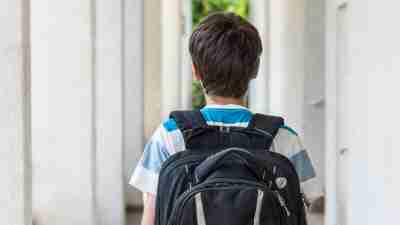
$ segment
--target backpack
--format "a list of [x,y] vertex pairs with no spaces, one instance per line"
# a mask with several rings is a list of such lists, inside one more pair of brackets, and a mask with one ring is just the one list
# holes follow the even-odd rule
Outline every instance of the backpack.
[[258,114],[254,114],[247,128],[236,127],[208,126],[200,111],[175,111],[170,114],[170,118],[175,120],[184,137],[186,150],[175,154],[168,158],[163,164],[160,173],[156,201],[156,225],[307,225],[303,195],[300,190],[299,178],[293,165],[285,156],[269,150],[273,143],[273,139],[284,122],[283,118]]

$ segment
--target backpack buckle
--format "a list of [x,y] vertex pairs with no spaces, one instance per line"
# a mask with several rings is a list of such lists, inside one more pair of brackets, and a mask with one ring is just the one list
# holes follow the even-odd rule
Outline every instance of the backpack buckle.
[[230,127],[220,126],[219,127],[219,131],[222,132],[229,133],[230,131]]

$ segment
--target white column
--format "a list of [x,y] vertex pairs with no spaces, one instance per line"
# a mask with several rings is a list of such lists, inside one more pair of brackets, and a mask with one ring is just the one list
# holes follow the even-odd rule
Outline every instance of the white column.
[[30,93],[29,86],[29,7],[29,1],[23,0],[5,0],[0,2],[0,26],[2,30],[0,37],[0,124],[0,175],[1,179],[0,194],[0,224],[21,225],[27,225],[32,224],[31,213],[31,186],[30,129],[29,97]]
[[161,83],[161,42],[162,38],[161,31],[161,0],[157,0],[155,1],[143,1],[144,7],[144,28],[143,26],[144,37],[144,104],[144,127],[146,140],[152,136],[155,129],[160,125],[161,119],[162,92]]
[[336,56],[337,52],[336,45],[336,32],[337,10],[335,0],[327,0],[326,3],[325,34],[325,57],[326,61],[325,74],[325,91],[326,101],[325,105],[326,109],[325,116],[325,161],[325,182],[326,192],[325,199],[326,197],[324,224],[329,225],[336,225],[340,221],[337,217],[338,213],[337,198],[337,190],[338,190],[336,182],[337,174],[337,107],[337,103],[336,66],[337,68]]
[[312,185],[314,194],[321,194],[321,187],[324,187],[325,177],[325,92],[325,73],[324,75],[325,64],[325,1],[305,0],[305,20],[304,61],[305,68],[304,79],[304,102],[303,133],[301,134],[303,142],[310,154],[317,172],[318,177],[317,181],[319,185]]
[[304,80],[304,13],[304,0],[270,0],[269,17],[269,48],[264,51],[269,51],[269,63],[270,83],[269,88],[270,110],[272,114],[278,114],[284,116],[288,125],[292,127],[301,134],[302,132],[302,126],[304,94],[303,86]]
[[263,52],[260,61],[259,71],[256,80],[251,81],[249,89],[249,107],[253,112],[264,113],[269,113],[269,105],[270,100],[269,91],[269,78],[270,74],[268,68],[269,70],[269,50],[270,46],[269,31],[269,2],[264,0],[250,0],[251,13],[250,18],[253,24],[255,25],[259,32],[262,40],[263,48]]
[[[123,180],[124,160],[123,136],[124,130],[123,111],[124,59],[123,41],[124,23],[124,0],[102,0],[95,3],[95,26],[94,55],[95,65],[94,69],[95,75],[95,105],[96,151],[95,155],[96,163],[96,176],[95,180],[96,200],[96,215],[97,225],[121,225],[125,224],[125,205]],[[141,109],[140,104],[135,106],[135,108]]]
[[96,195],[95,166],[96,142],[94,102],[95,98],[94,63],[95,54],[94,49],[94,9],[92,0],[74,0],[64,1],[42,0],[33,0],[31,6],[32,72],[32,132],[33,164],[34,168],[33,185],[34,214],[35,224],[42,225],[97,225],[95,214],[95,199]]
[[34,193],[34,215],[37,224],[88,224],[124,224],[125,217],[124,212],[123,163],[123,46],[123,1],[108,1],[74,0],[66,2],[49,1],[32,4],[32,85],[33,97],[32,101],[33,131]]
[[182,108],[187,109],[192,109],[192,83],[193,79],[192,70],[192,63],[190,54],[189,49],[189,41],[192,31],[192,1],[181,1],[182,3],[181,8],[183,17],[183,21],[182,21],[184,29],[182,37],[182,59],[181,66],[182,64],[181,75],[181,104]]
[[124,155],[125,170],[126,200],[127,204],[136,206],[142,204],[142,199],[139,191],[128,185],[129,179],[140,158],[143,151],[144,127],[144,64],[144,25],[144,0],[125,1],[124,10],[124,96]]
[[166,118],[170,111],[178,109],[181,107],[181,57],[182,35],[182,25],[181,0],[161,0],[161,27],[162,35],[161,48],[161,88],[162,92],[161,95],[162,103],[161,107],[162,113],[161,112],[162,118]]

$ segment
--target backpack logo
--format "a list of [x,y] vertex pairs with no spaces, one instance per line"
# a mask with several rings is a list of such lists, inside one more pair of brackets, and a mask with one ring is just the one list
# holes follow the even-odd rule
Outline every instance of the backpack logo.
[[287,183],[287,179],[284,177],[280,177],[276,178],[275,182],[277,187],[280,189],[282,189],[286,187]]

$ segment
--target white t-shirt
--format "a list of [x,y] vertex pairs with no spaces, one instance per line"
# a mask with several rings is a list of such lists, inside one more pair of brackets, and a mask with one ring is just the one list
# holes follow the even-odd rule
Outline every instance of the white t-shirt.
[[[183,136],[176,123],[173,119],[169,119],[160,125],[146,145],[142,156],[131,178],[129,183],[141,191],[156,194],[158,182],[158,176],[163,162],[167,160],[170,156],[178,152],[186,150]],[[312,162],[298,135],[294,130],[287,126],[282,126],[278,131],[270,150],[281,154],[289,158],[295,167],[300,179],[303,188],[306,185],[318,185],[315,181],[316,175]],[[209,105],[200,110],[208,125],[247,127],[253,115],[247,108],[237,105]],[[307,193],[308,187],[304,189],[306,195],[310,197],[311,193]],[[313,190],[319,189],[314,187]]]

